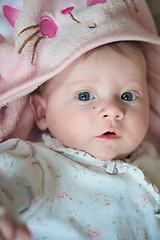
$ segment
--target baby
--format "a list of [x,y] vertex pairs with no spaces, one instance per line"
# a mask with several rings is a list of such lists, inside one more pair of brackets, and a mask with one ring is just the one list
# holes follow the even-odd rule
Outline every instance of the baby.
[[[51,80],[41,87],[42,95],[33,94],[31,98],[31,102],[34,112],[36,122],[38,127],[43,131],[49,129],[50,134],[63,144],[64,146],[84,151],[89,153],[93,156],[102,160],[119,159],[123,159],[130,155],[132,151],[136,149],[145,137],[148,128],[149,108],[148,95],[146,81],[146,62],[141,50],[137,43],[114,43],[102,46],[91,51],[87,58],[87,53],[79,58],[63,71]],[[113,49],[121,50],[121,54]]]
[[[149,103],[147,87],[146,63],[141,44],[134,42],[117,42],[98,47],[84,54],[76,60],[60,73],[45,83],[35,92],[31,94],[30,101],[38,128],[43,131],[49,130],[49,134],[43,134],[44,143],[37,143],[25,142],[19,139],[12,139],[0,144],[0,166],[1,174],[0,178],[1,188],[0,198],[2,208],[1,212],[0,229],[1,238],[7,240],[19,238],[24,239],[57,239],[84,240],[88,239],[109,240],[128,239],[132,240],[139,239],[159,239],[160,233],[160,196],[158,192],[160,188],[160,162],[157,152],[151,144],[142,142],[147,132],[149,119]],[[28,231],[22,220],[27,223]],[[21,221],[17,213],[21,215]]]

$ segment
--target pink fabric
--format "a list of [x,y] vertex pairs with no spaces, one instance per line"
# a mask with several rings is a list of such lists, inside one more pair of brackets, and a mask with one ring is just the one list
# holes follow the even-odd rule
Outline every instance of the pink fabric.
[[48,16],[46,15],[42,17],[39,25],[40,33],[41,31],[42,36],[46,37],[46,36],[50,38],[56,37],[58,31],[58,27],[54,21],[55,20],[53,20]]
[[[0,113],[1,124],[0,125],[0,142],[16,136],[25,139],[29,138],[31,134],[33,135],[32,129],[34,125],[34,120],[33,116],[32,111],[29,104],[28,103],[28,96],[27,96],[19,98],[12,103],[8,105],[1,108]],[[34,136],[31,137],[34,138]]]
[[0,43],[4,43],[6,40],[0,33]]
[[[102,44],[117,41],[139,41],[146,42],[147,48],[152,49],[145,53],[148,66],[148,85],[150,100],[150,124],[148,134],[146,138],[155,144],[159,151],[160,151],[160,84],[160,39],[157,35],[156,29],[150,12],[144,0],[135,0],[131,1],[127,0],[86,0],[82,1],[72,0],[45,0],[34,1],[32,0],[17,0],[5,0],[0,3],[0,9],[5,9],[0,14],[0,31],[0,104],[1,108],[0,113],[0,142],[10,137],[20,137],[26,139],[34,140],[39,137],[39,132],[34,124],[33,114],[30,108],[28,100],[29,96],[28,94],[40,85],[61,71],[82,54],[87,51]],[[22,10],[16,22],[17,16],[20,9]],[[18,5],[20,1],[23,5],[21,9]],[[9,6],[4,8],[3,5]],[[14,29],[11,27],[15,24]]]
[[9,6],[8,5],[4,5],[3,7],[3,11],[4,15],[10,23],[13,28],[15,25],[15,23],[19,15],[20,11],[19,9],[16,9]]
[[108,1],[109,0],[91,0],[88,2],[88,6],[97,5],[95,4],[104,3]]
[[67,8],[61,11],[63,15],[64,14],[65,15],[66,14],[70,14],[74,8],[75,7],[71,7]]

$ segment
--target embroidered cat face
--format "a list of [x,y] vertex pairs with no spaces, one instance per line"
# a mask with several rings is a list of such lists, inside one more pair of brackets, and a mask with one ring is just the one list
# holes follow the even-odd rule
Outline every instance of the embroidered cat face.
[[[46,38],[55,39],[57,35],[60,30],[59,28],[59,24],[58,19],[55,18],[53,12],[47,10],[47,14],[40,16],[40,18],[39,22],[34,23],[31,25],[24,28],[19,32],[18,37],[27,31],[27,35],[29,36],[25,38],[22,43],[18,50],[18,53],[21,54],[21,53],[31,40],[33,39],[33,50],[31,58],[31,63],[33,64],[34,59],[37,48],[42,39]],[[15,23],[19,15],[20,11],[19,9],[16,9],[8,5],[4,5],[3,7],[3,11],[4,15],[8,20],[12,26],[13,28],[15,25]],[[66,8],[62,9],[59,13],[59,14],[66,15],[70,15],[71,19],[77,23],[78,24],[83,24],[82,20],[77,19],[76,12],[76,8],[78,7],[71,4]],[[85,2],[86,6],[86,8],[90,7],[94,7],[94,5],[99,5],[106,4],[112,0],[89,0]],[[91,25],[85,26],[86,30],[88,32],[87,28],[92,29],[97,28],[98,24],[94,21]],[[132,0],[133,4],[133,8],[138,12],[138,10],[133,0]],[[128,4],[126,0],[120,0],[128,7],[129,9]],[[32,31],[35,29],[35,32]],[[65,18],[64,16],[64,20],[65,22]]]
[[[21,46],[18,51],[19,55],[21,53],[23,49],[29,41],[33,39],[34,37],[40,33],[41,35],[36,41],[34,45],[33,53],[31,63],[33,63],[35,52],[37,46],[41,39],[45,37],[51,38],[55,38],[58,33],[59,27],[58,29],[58,25],[55,20],[50,17],[51,16],[45,15],[43,16],[42,16],[39,24],[29,26],[23,29],[18,35],[19,36],[24,32],[34,28],[37,29],[37,30],[26,39]],[[73,11],[75,7],[74,6],[70,6],[70,7],[64,9],[60,12],[64,15],[69,14],[71,17],[76,23],[81,24],[81,22],[75,18],[72,12]],[[108,2],[108,0],[89,0],[88,3],[88,7],[98,4],[103,4]],[[88,26],[90,29],[98,27],[96,23],[93,23],[93,26]]]

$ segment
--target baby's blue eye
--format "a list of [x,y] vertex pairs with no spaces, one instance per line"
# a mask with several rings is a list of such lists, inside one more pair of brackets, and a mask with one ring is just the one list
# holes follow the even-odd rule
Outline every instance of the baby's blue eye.
[[121,99],[125,101],[132,101],[136,99],[136,95],[134,93],[130,92],[126,92],[122,94]]
[[91,93],[87,92],[83,92],[79,93],[76,97],[81,101],[88,101],[94,99],[94,97]]

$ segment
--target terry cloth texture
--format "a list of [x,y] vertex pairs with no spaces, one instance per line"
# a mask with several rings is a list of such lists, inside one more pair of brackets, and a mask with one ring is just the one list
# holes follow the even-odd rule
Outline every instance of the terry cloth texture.
[[117,41],[142,41],[146,46],[147,51],[145,52],[148,68],[148,85],[150,101],[150,123],[147,137],[158,149],[160,136],[160,103],[160,40],[150,11],[145,0],[84,0],[80,1],[72,0],[47,0],[31,1],[33,0],[17,1],[2,0],[0,3],[1,9],[1,14],[4,23],[8,28],[13,29],[10,34],[5,33],[3,25],[1,30],[0,41],[0,104],[1,108],[0,115],[1,119],[0,128],[0,142],[10,137],[18,137],[32,140],[39,135],[34,126],[33,115],[28,102],[29,94],[40,85],[60,72],[81,55],[87,51],[101,45]]

